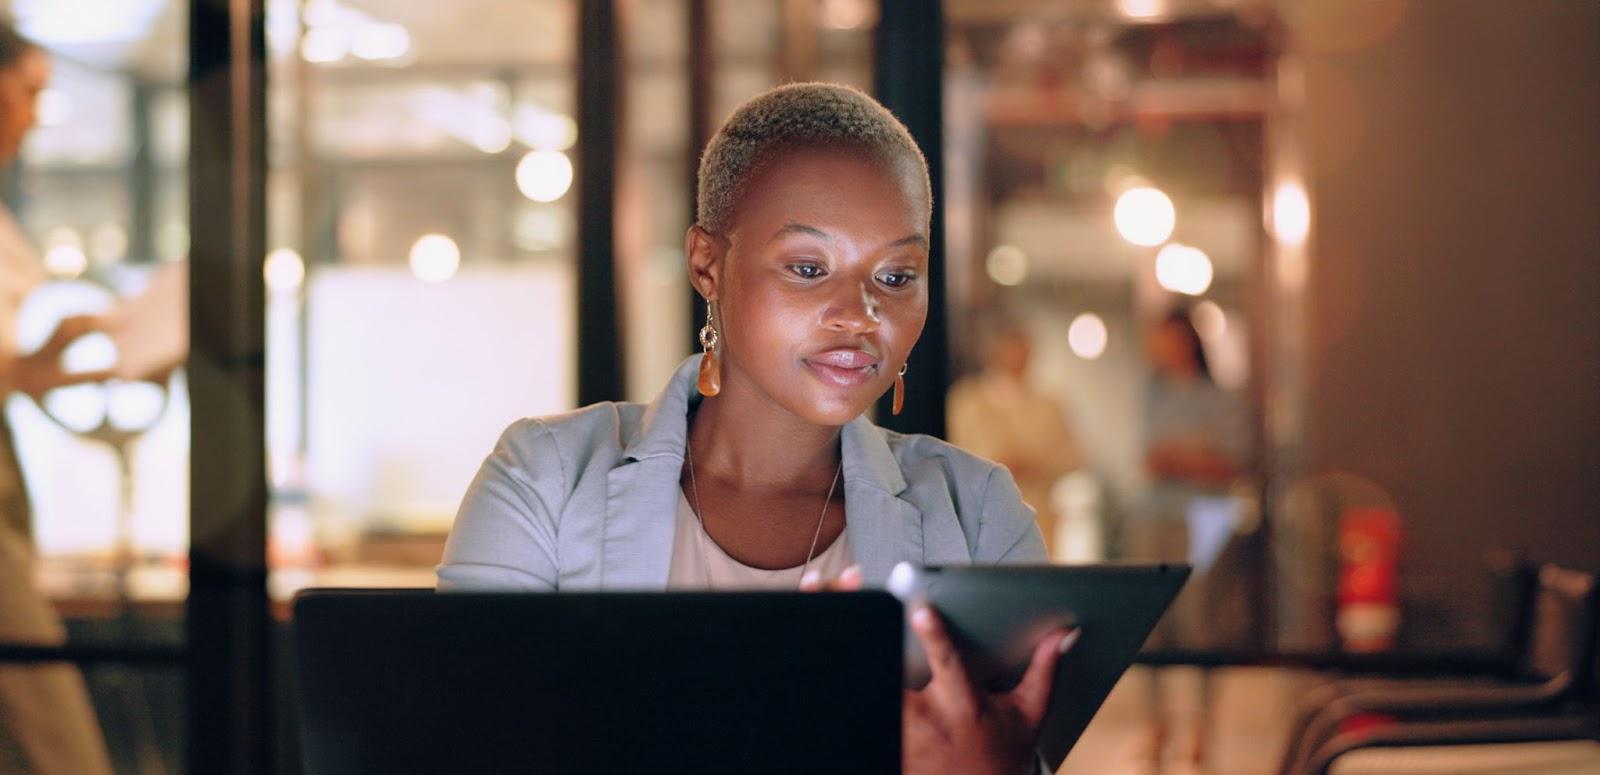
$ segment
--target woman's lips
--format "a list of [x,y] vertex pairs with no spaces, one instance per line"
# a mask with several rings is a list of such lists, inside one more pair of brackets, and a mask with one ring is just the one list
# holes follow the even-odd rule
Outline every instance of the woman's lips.
[[844,387],[852,387],[861,385],[870,381],[876,376],[879,359],[875,356],[862,350],[840,349],[816,354],[805,359],[806,364],[820,379],[829,384]]

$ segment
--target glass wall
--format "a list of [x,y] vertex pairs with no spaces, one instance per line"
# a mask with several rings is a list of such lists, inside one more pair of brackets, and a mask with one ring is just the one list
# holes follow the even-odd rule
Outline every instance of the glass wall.
[[460,495],[502,430],[516,418],[571,409],[574,402],[574,146],[576,4],[562,0],[475,0],[465,5],[285,0],[268,4],[269,102],[267,409],[269,474],[274,493],[269,544],[274,596],[282,600],[302,585],[429,586]]
[[946,86],[947,198],[953,349],[962,378],[950,399],[951,440],[1009,465],[1036,508],[1056,561],[1132,560],[1193,562],[1201,572],[1186,594],[1201,597],[1169,619],[1177,646],[1253,643],[1261,623],[1248,602],[1263,594],[1256,531],[1262,464],[1261,362],[1262,282],[1268,247],[1262,221],[1264,126],[1275,95],[1268,17],[1242,9],[1170,9],[1145,17],[1132,8],[1066,11],[1040,4],[999,14],[979,3],[951,2]]

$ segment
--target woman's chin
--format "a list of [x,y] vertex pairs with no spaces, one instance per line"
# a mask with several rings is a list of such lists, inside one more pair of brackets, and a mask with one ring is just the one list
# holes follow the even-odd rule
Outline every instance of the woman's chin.
[[811,396],[796,413],[804,419],[817,425],[832,426],[843,426],[861,416],[873,403],[875,399],[856,396],[849,398],[834,395],[830,396]]

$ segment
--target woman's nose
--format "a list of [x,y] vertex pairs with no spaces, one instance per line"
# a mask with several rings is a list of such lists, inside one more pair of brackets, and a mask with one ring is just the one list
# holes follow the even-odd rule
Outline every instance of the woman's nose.
[[867,286],[863,284],[841,294],[830,304],[825,316],[825,323],[829,328],[855,334],[867,333],[876,330],[880,324],[878,300]]

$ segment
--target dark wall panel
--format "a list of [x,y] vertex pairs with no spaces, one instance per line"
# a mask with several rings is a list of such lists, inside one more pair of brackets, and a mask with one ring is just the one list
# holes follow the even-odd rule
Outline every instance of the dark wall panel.
[[1484,548],[1497,544],[1525,549],[1531,558],[1600,568],[1600,103],[1600,4],[1542,0],[1516,3],[1411,2],[1397,30],[1369,47],[1312,55],[1306,68],[1316,219],[1310,287],[1311,440],[1317,468],[1356,472],[1378,482],[1398,500],[1406,526],[1404,585],[1407,597],[1438,617],[1432,637],[1449,638],[1481,630],[1486,611],[1477,600]]

